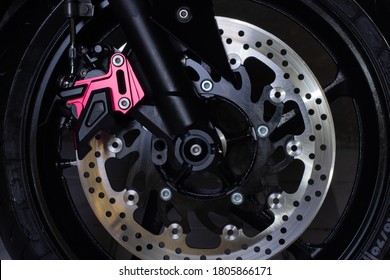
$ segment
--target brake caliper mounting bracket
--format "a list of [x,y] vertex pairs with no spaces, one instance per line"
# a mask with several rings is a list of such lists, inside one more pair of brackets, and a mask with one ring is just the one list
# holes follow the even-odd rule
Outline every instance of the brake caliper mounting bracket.
[[79,153],[79,157],[83,157],[89,150],[89,140],[97,133],[101,130],[110,131],[115,125],[113,117],[115,111],[126,115],[144,96],[144,92],[129,62],[123,54],[117,53],[111,57],[110,67],[107,74],[75,82],[74,87],[61,92],[60,96],[67,101],[67,104],[71,106],[72,113],[77,120],[78,118],[78,124],[75,131],[77,149]]

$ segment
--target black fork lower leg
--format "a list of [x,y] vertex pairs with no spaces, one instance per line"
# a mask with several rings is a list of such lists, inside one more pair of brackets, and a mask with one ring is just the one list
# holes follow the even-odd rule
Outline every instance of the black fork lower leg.
[[143,72],[146,76],[152,91],[151,95],[165,122],[169,130],[176,135],[183,135],[190,128],[196,126],[208,126],[208,119],[204,104],[197,95],[189,79],[181,62],[181,59],[175,51],[166,33],[151,20],[151,11],[150,2],[145,0],[112,0],[110,3],[124,30],[131,44],[133,50]]

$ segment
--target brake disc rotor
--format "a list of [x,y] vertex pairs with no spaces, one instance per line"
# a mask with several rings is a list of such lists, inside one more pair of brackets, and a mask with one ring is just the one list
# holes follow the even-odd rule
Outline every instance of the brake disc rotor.
[[[186,66],[195,70],[201,78],[194,80],[194,85],[203,96],[216,96],[230,101],[246,113],[252,126],[254,141],[258,147],[250,171],[241,186],[232,187],[225,195],[204,201],[198,197],[188,197],[169,187],[151,160],[153,135],[134,121],[122,135],[98,134],[90,143],[92,150],[84,159],[77,163],[84,192],[90,205],[98,219],[113,238],[131,253],[142,259],[259,259],[270,258],[285,249],[301,235],[309,225],[322,205],[331,181],[335,159],[335,133],[330,109],[322,88],[304,61],[282,41],[266,31],[247,23],[219,16],[217,20],[232,68],[242,75],[242,86],[238,90],[222,79],[215,80],[207,71],[194,61],[188,60]],[[264,87],[256,98],[253,84],[257,74],[248,74],[252,59],[258,65],[264,65],[272,75],[268,87]],[[256,169],[260,165],[259,160],[264,152],[265,142],[271,150],[261,172]],[[260,228],[242,216],[254,216],[253,220],[261,222],[265,215],[268,220]],[[299,166],[298,171],[291,169],[288,174],[294,174],[292,183],[285,179],[285,171],[290,166]],[[259,79],[264,71],[258,70]],[[154,213],[164,213],[158,217]]]

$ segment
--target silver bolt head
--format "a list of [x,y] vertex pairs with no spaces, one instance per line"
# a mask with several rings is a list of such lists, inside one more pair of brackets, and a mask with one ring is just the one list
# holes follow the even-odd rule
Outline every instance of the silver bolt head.
[[296,157],[301,155],[303,151],[303,148],[302,143],[296,140],[292,140],[294,141],[291,141],[287,144],[286,149],[287,153],[292,157]]
[[129,99],[127,98],[121,98],[119,101],[119,107],[123,110],[127,110],[131,105],[131,103]]
[[202,147],[200,145],[196,144],[194,145],[190,148],[190,151],[193,156],[197,156],[201,155],[202,151]]
[[110,152],[115,153],[120,153],[122,151],[123,147],[123,142],[120,138],[114,137],[112,137],[107,143],[108,149]]
[[208,80],[203,80],[205,81],[202,81],[201,85],[201,89],[205,92],[209,92],[212,91],[213,87],[213,85],[212,81]]
[[114,66],[119,67],[123,65],[124,63],[124,59],[122,55],[115,55],[112,60],[112,62]]
[[257,134],[260,138],[264,138],[268,136],[269,134],[269,128],[266,126],[263,125],[259,126],[257,130]]
[[281,103],[285,101],[286,97],[286,92],[283,88],[279,87],[275,87],[277,88],[273,88],[270,93],[270,99],[275,103]]
[[189,13],[187,9],[181,9],[179,12],[179,16],[183,19],[187,19],[189,15]]
[[240,205],[244,202],[244,198],[242,194],[238,192],[234,193],[233,193],[231,197],[231,202],[235,205]]
[[283,207],[285,202],[283,195],[280,193],[273,193],[269,195],[268,199],[268,203],[271,209],[279,209]]
[[223,237],[227,240],[229,241],[233,241],[238,238],[239,234],[239,231],[237,227],[229,224],[225,226],[222,232]]
[[191,12],[188,7],[184,7],[180,8],[177,12],[177,17],[179,21],[184,22],[188,22],[191,18]]
[[175,223],[172,223],[168,228],[168,232],[171,237],[173,240],[177,240],[181,238],[183,235],[183,229],[179,224]]
[[136,191],[132,190],[128,190],[130,191],[125,192],[124,197],[125,203],[130,206],[136,206],[139,201],[139,195]]
[[163,201],[170,201],[172,198],[172,191],[168,188],[163,188],[160,192],[160,196]]

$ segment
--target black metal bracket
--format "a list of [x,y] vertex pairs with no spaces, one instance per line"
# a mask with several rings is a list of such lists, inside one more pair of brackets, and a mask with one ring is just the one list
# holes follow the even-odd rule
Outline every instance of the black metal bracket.
[[92,17],[94,14],[94,6],[91,1],[92,0],[67,0],[64,4],[64,9],[65,17],[67,18],[88,17]]
[[197,94],[184,68],[181,55],[177,52],[173,46],[168,33],[162,31],[161,29],[151,18],[152,11],[153,7],[149,1],[141,0],[112,0],[110,3],[130,42],[134,54],[141,68],[141,75],[147,78],[150,89],[149,95],[153,100],[157,107],[169,130],[175,135],[183,135],[191,128],[195,126],[209,127],[209,120],[205,106]]
[[114,117],[111,110],[112,106],[109,95],[109,91],[99,91],[94,93],[87,107],[87,110],[83,111],[78,121],[75,134],[76,138],[77,147],[78,155],[79,159],[83,159],[87,155],[91,149],[89,142],[100,130],[110,131],[115,128],[115,124]]
[[154,21],[196,55],[205,62],[215,71],[221,75],[227,80],[233,82],[234,76],[229,64],[228,60],[220,35],[211,1],[207,0],[153,0],[152,13],[152,17]]

